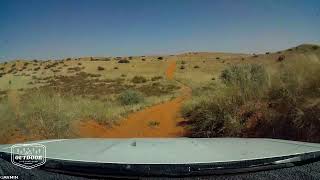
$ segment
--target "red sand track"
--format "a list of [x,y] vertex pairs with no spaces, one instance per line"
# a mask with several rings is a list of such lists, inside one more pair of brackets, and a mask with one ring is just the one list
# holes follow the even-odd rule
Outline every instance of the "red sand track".
[[[110,128],[105,127],[92,120],[91,121],[81,122],[78,128],[78,137],[104,137],[121,138],[144,137],[180,137],[184,135],[184,131],[183,127],[177,125],[180,121],[184,120],[180,117],[180,110],[183,100],[190,96],[190,88],[183,86],[181,90],[182,95],[170,101],[161,104],[155,105],[137,112],[131,114],[125,119],[120,121],[119,125],[115,125]],[[176,67],[176,63],[177,62],[173,61],[168,63],[168,67],[166,71],[166,75],[168,79],[173,79]],[[149,126],[149,121],[157,121],[161,123],[158,126],[154,127]]]

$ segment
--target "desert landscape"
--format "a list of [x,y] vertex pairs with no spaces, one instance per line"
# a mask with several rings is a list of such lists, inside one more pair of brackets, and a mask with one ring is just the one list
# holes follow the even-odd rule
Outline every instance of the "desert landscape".
[[267,137],[305,141],[320,142],[320,46],[312,44],[304,44],[275,52],[266,52],[262,54],[249,54],[205,52],[190,52],[178,54],[155,56],[97,57],[73,57],[56,60],[42,60],[38,59],[30,60],[19,59],[0,63],[0,121],[2,127],[0,131],[1,143],[15,143],[42,139],[81,138],[93,137],[102,138],[113,137],[122,138],[145,137]]

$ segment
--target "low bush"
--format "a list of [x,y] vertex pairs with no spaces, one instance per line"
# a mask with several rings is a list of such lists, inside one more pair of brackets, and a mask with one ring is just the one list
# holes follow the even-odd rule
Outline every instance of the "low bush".
[[134,76],[131,81],[131,82],[136,83],[143,83],[147,82],[147,79],[145,77],[141,76]]
[[277,61],[281,62],[281,61],[285,60],[285,55],[280,55],[277,59]]
[[185,66],[180,66],[180,69],[185,69]]
[[163,60],[165,58],[161,57],[156,58],[159,60]]
[[144,101],[144,97],[143,96],[140,92],[132,90],[127,90],[123,92],[118,96],[118,101],[123,105],[131,105],[140,103]]
[[98,71],[102,71],[106,69],[105,68],[100,66],[98,66],[97,69]]
[[225,99],[220,97],[210,98],[210,100],[201,99],[197,101],[193,105],[192,103],[188,104],[183,107],[182,114],[184,118],[189,120],[187,130],[189,132],[188,136],[193,137],[220,137],[225,136],[227,132],[226,125],[232,123],[232,104]]
[[155,76],[151,78],[151,81],[156,81],[164,78],[161,76]]
[[197,64],[196,66],[194,66],[195,69],[200,68]]
[[125,59],[122,59],[117,62],[119,63],[130,63],[130,61]]

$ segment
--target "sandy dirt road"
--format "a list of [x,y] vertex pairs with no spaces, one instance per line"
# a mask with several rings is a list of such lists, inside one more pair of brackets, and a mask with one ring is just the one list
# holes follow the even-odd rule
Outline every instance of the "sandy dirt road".
[[[114,125],[112,128],[105,127],[101,125],[94,121],[87,121],[79,123],[78,132],[77,132],[79,137],[99,137],[122,138],[145,137],[182,137],[185,133],[183,127],[177,124],[183,120],[180,115],[180,111],[182,104],[182,102],[190,96],[191,92],[190,88],[183,85],[181,85],[181,95],[175,99],[159,104],[155,105],[134,113],[128,115],[127,119],[120,120],[118,125]],[[176,67],[176,61],[169,61],[168,66],[166,70],[166,76],[169,80],[173,80]],[[159,126],[150,126],[150,121],[159,122]]]

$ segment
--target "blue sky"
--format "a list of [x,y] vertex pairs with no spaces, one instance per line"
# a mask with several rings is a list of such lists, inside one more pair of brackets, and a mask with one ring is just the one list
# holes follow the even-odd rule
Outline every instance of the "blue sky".
[[84,56],[110,56],[133,55],[165,54],[189,51],[207,51],[246,52],[253,53],[278,50],[305,43],[313,43],[320,44],[320,0],[314,0],[190,0],[61,0],[0,0],[0,60],[4,60],[20,58],[33,59],[47,59]]

